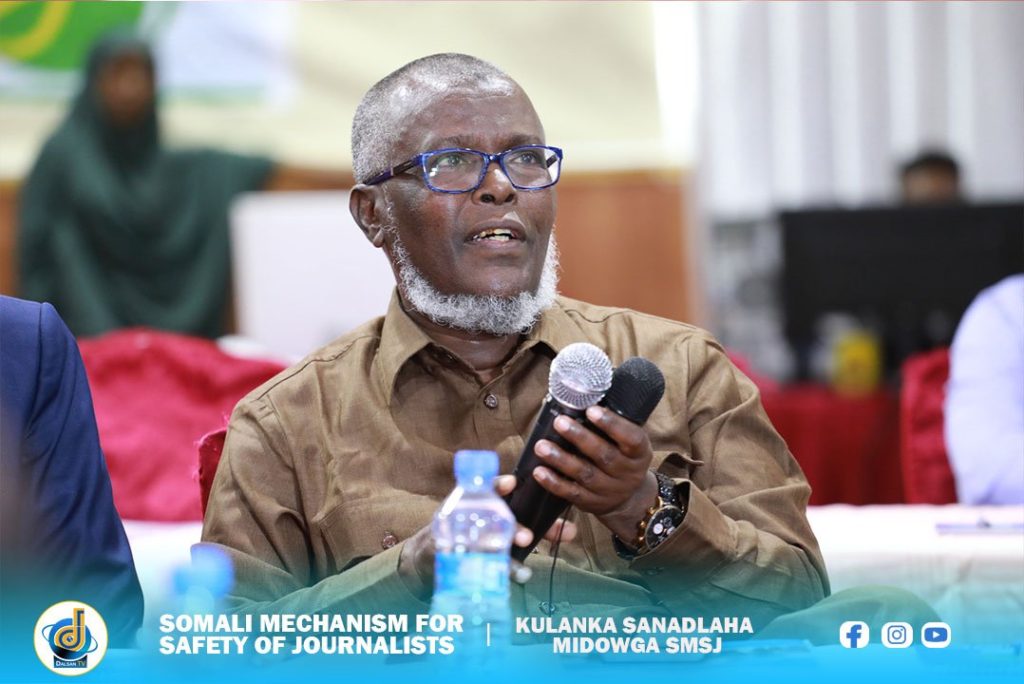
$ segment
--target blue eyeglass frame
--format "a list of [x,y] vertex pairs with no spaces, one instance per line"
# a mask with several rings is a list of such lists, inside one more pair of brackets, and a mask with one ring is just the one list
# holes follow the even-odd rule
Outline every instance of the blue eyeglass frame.
[[[497,162],[502,171],[514,188],[523,191],[532,191],[546,189],[556,184],[561,176],[561,164],[564,158],[563,150],[557,147],[544,145],[520,145],[496,154],[492,154],[469,148],[452,147],[426,151],[367,180],[363,185],[376,185],[393,178],[419,165],[423,173],[423,182],[431,191],[446,194],[462,194],[477,190],[483,182],[492,162]],[[446,190],[435,187],[429,181],[426,161],[430,156],[455,151],[472,153],[483,157],[485,161],[476,184],[465,190]],[[521,150],[539,148],[549,150],[554,153],[559,164],[558,177],[549,183],[541,186],[527,187],[519,185],[512,179],[505,165],[505,155]]]

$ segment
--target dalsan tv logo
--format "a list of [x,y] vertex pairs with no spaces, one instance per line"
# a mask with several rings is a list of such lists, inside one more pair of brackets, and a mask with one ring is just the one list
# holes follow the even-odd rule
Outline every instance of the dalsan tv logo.
[[54,605],[43,612],[36,624],[34,642],[36,653],[45,667],[58,674],[74,677],[90,671],[101,662],[107,650],[108,636],[106,625],[99,613],[89,605],[74,601],[64,601]]

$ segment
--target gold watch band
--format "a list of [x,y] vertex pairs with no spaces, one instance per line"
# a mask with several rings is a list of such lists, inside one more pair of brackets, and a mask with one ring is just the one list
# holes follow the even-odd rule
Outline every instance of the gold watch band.
[[642,550],[646,548],[646,531],[649,524],[655,513],[665,505],[663,500],[659,494],[656,503],[652,507],[648,508],[643,518],[638,524],[638,533],[635,542],[635,549]]

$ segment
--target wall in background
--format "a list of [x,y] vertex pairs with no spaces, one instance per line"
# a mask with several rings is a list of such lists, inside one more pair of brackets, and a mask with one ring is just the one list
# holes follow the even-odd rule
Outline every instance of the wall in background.
[[[488,59],[508,71],[528,91],[545,125],[548,141],[566,149],[565,175],[559,187],[560,205],[558,224],[563,256],[563,290],[569,295],[601,304],[626,306],[673,318],[688,318],[695,289],[688,286],[683,179],[693,141],[692,113],[662,109],[658,88],[670,88],[677,97],[694,89],[682,76],[696,73],[695,63],[684,69],[676,62],[687,57],[675,46],[670,66],[656,58],[657,45],[679,43],[678,31],[655,31],[666,19],[648,3],[611,2],[607,3],[375,3],[361,3],[217,3],[145,4],[141,20],[163,58],[163,129],[169,144],[210,144],[245,151],[261,151],[292,163],[341,168],[350,167],[349,129],[357,101],[374,81],[411,59],[440,51],[462,51]],[[64,113],[64,101],[17,97],[0,92],[0,178],[19,178],[27,171],[40,145]],[[0,293],[14,291],[12,212],[17,183],[8,183],[0,196]],[[676,23],[691,21],[677,12],[670,15]],[[60,82],[43,84],[58,93]],[[69,93],[74,80],[62,84]]]
[[[696,293],[690,284],[684,225],[686,206],[684,195],[684,177],[677,172],[577,172],[565,175],[558,186],[559,206],[557,228],[562,257],[561,289],[566,295],[603,305],[623,306],[678,320],[693,320],[699,312],[695,303]],[[0,181],[0,294],[16,294],[15,231],[15,207],[18,185],[9,181]]]
[[[205,27],[190,44],[182,28],[161,48],[182,57],[170,71],[163,127],[175,144],[215,144],[240,150],[263,151],[292,162],[343,168],[349,166],[349,124],[358,98],[371,83],[406,60],[438,50],[462,50],[493,60],[524,84],[546,124],[549,141],[568,150],[560,222],[566,265],[562,286],[569,294],[709,324],[701,291],[709,290],[718,320],[732,312],[737,325],[753,333],[749,348],[767,348],[759,332],[772,328],[722,292],[746,291],[762,298],[774,267],[771,231],[738,229],[762,224],[779,205],[879,202],[894,196],[893,163],[925,144],[947,144],[964,162],[970,197],[995,197],[1024,188],[1024,41],[1024,5],[1009,3],[506,3],[146,3],[149,29],[156,35],[167,21]],[[63,111],[63,103],[11,99],[0,84],[0,178],[20,178]],[[245,74],[246,60],[277,65],[218,99],[202,89],[202,75],[224,77],[229,63]],[[634,262],[663,266],[620,279],[586,266],[617,251]],[[11,212],[10,190],[0,194],[0,289],[12,276],[2,259],[11,242],[1,217]],[[748,236],[724,264],[716,261],[715,240],[738,242],[740,232]],[[731,272],[754,274],[756,282],[716,282],[717,274]],[[215,61],[203,56],[215,45],[221,52]]]
[[699,294],[688,277],[690,256],[686,242],[688,209],[684,193],[687,178],[672,172],[621,172],[567,176],[559,185],[559,212],[557,225],[563,270],[560,288],[565,295],[605,305],[627,307],[677,320],[695,321],[699,313]]
[[[371,84],[409,60],[436,52],[461,51],[487,59],[507,70],[528,91],[546,127],[549,141],[567,149],[567,165],[579,169],[623,169],[681,167],[688,161],[663,145],[655,68],[654,21],[648,3],[412,3],[408,2],[298,3],[171,3],[147,3],[142,22],[165,58],[163,124],[168,142],[180,144],[211,144],[240,150],[259,151],[293,162],[337,168],[350,168],[349,141],[351,118],[360,97]],[[0,80],[0,178],[23,176],[45,137],[60,122],[65,102],[38,97],[28,100],[11,97]]]
[[971,199],[1008,198],[1024,191],[1024,4],[991,2],[852,3],[784,2],[780,3],[706,3],[699,5],[698,32],[701,37],[700,162],[704,205],[715,218],[733,220],[756,219],[781,207],[886,202],[897,198],[896,166],[925,147],[944,147],[962,162],[966,195]]
[[0,294],[15,295],[17,271],[15,256],[16,241],[15,234],[15,216],[16,208],[17,184],[11,181],[0,180]]
[[690,268],[707,293],[708,325],[728,347],[743,353],[760,372],[785,379],[793,366],[782,332],[782,311],[778,282],[783,269],[780,233],[773,216],[779,209],[815,206],[860,206],[898,200],[897,165],[927,147],[947,148],[961,163],[965,198],[976,201],[1020,198],[1024,193],[1024,12],[1024,4],[992,2],[839,3],[783,2],[775,3],[701,3],[696,6],[700,75],[696,175],[700,192],[689,199],[700,215],[689,235],[703,261]]

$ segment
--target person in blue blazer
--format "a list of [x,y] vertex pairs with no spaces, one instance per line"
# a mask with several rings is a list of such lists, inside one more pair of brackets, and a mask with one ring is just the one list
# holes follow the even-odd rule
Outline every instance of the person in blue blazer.
[[98,610],[107,624],[110,647],[130,646],[143,617],[143,597],[126,534],[113,502],[111,484],[100,445],[89,385],[76,341],[52,306],[0,296],[0,519],[0,595],[4,596],[0,628],[5,638],[30,638],[37,618],[49,605],[66,600],[83,601]]

